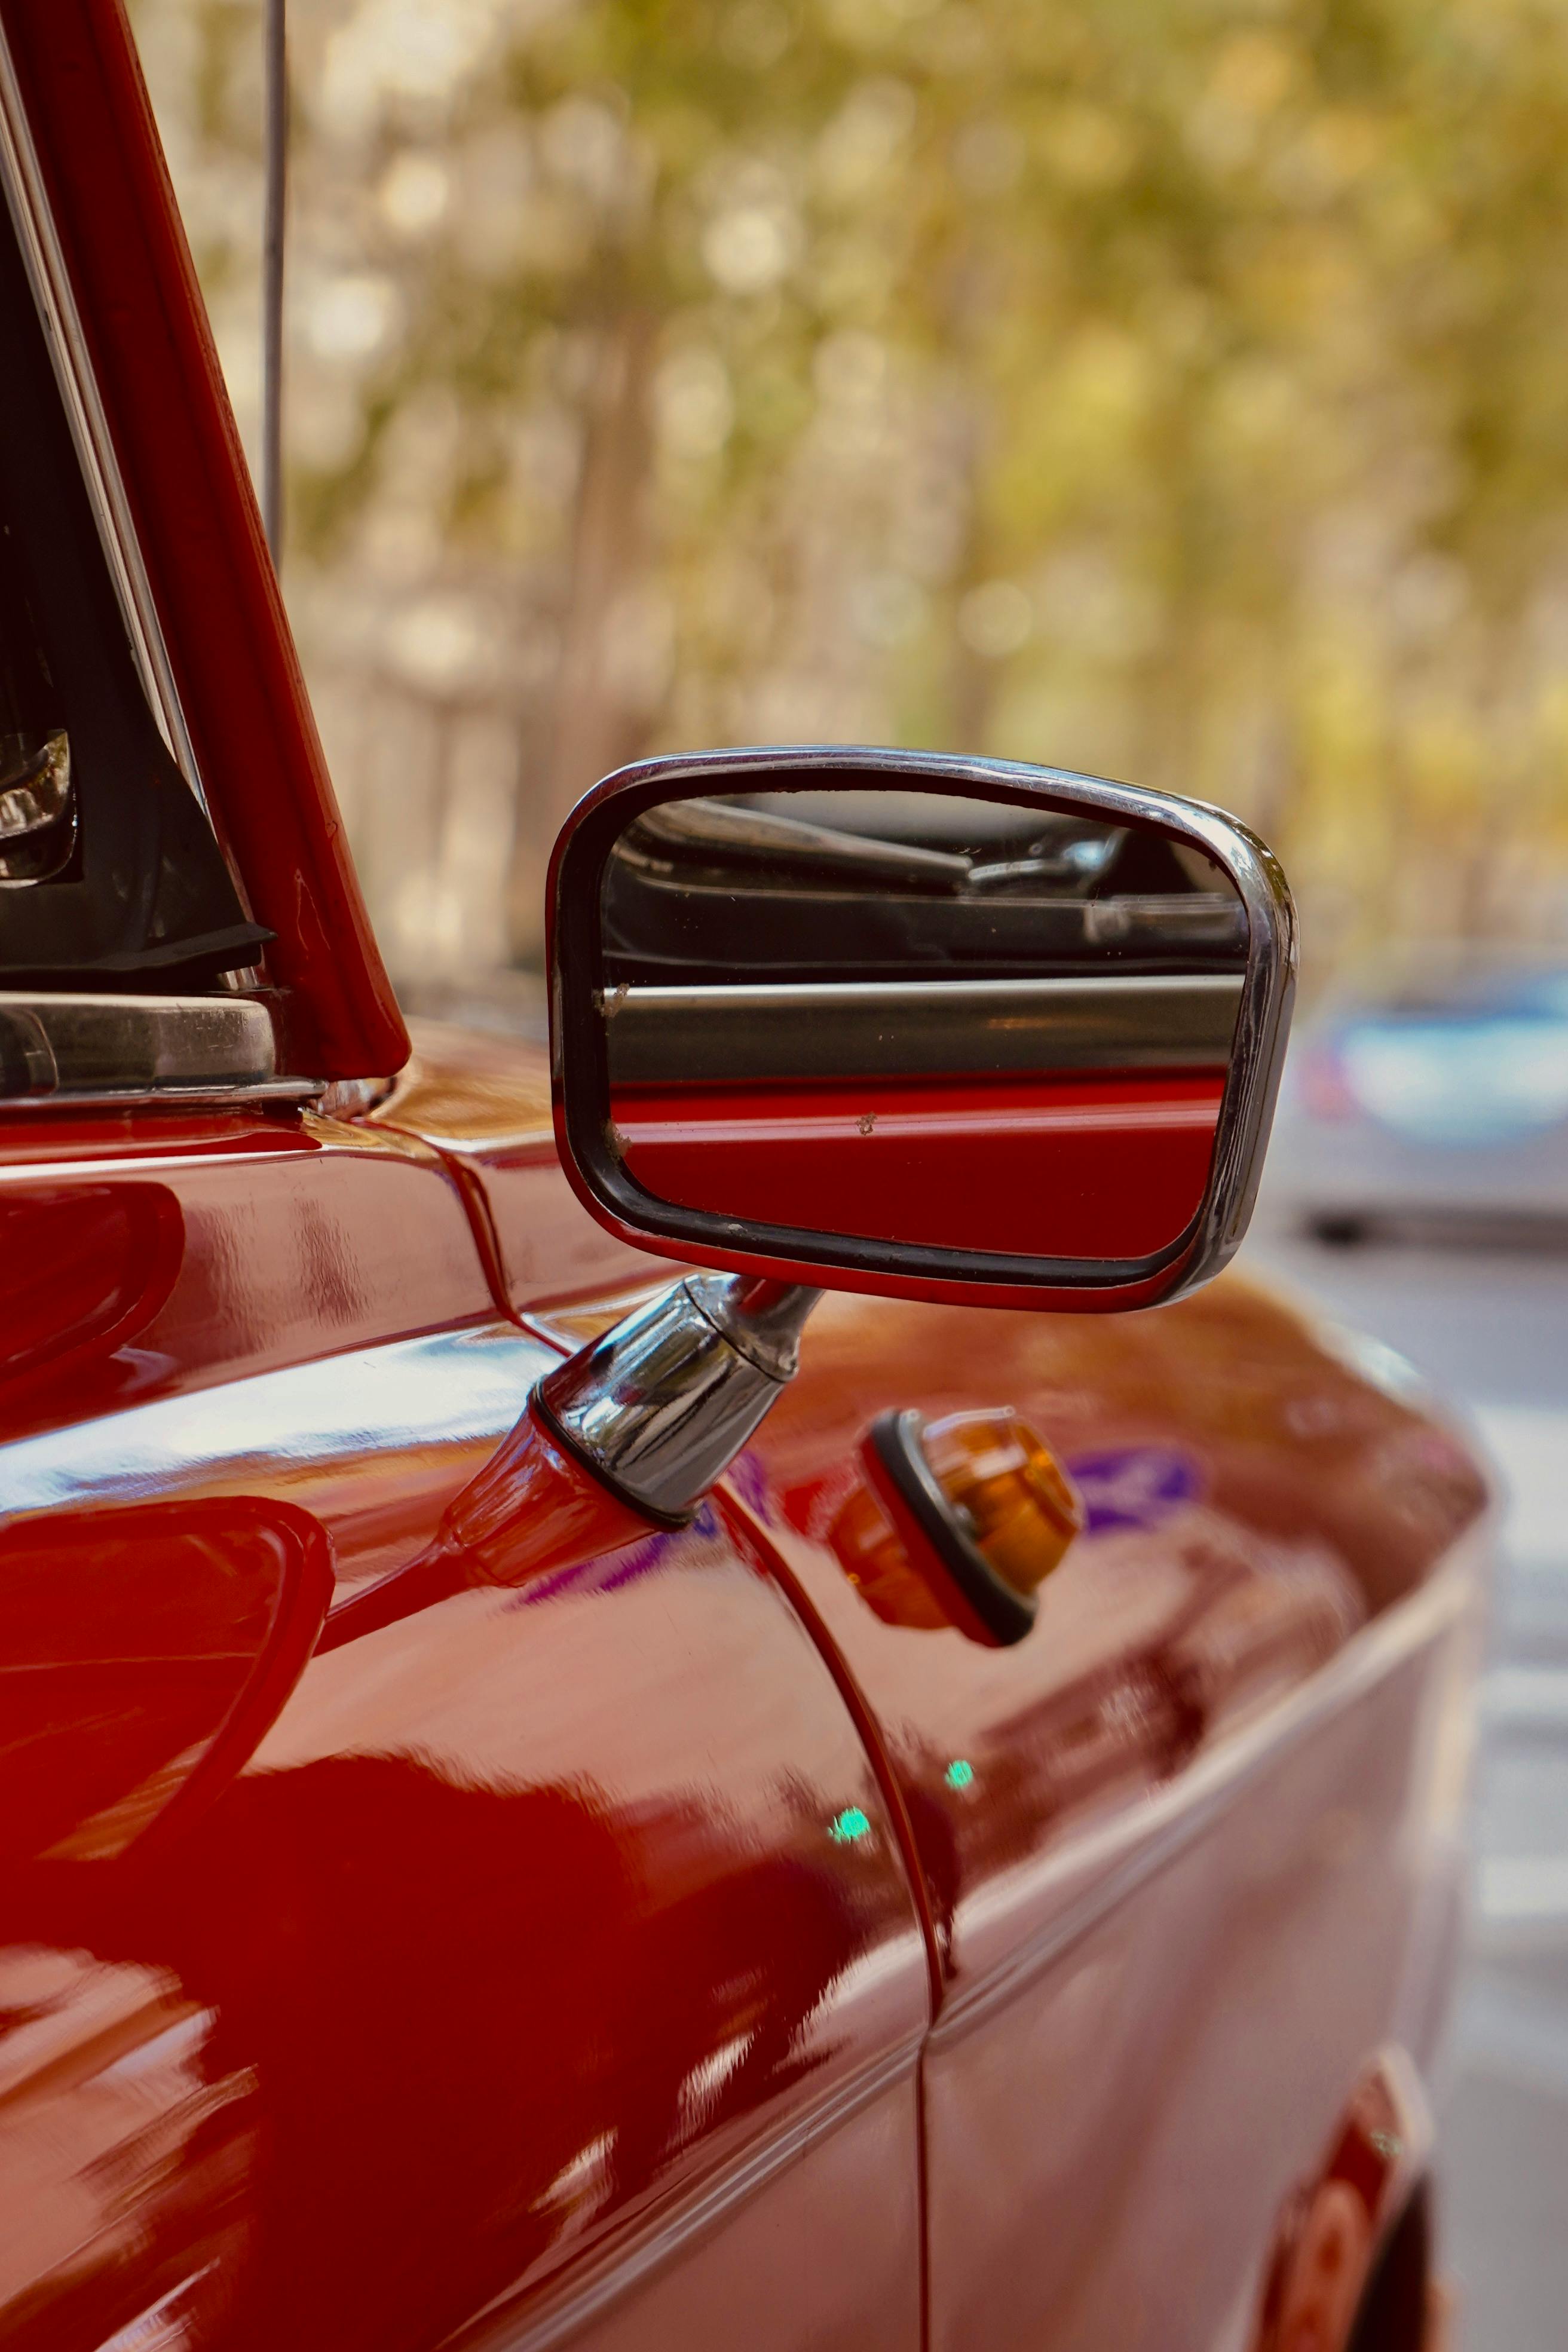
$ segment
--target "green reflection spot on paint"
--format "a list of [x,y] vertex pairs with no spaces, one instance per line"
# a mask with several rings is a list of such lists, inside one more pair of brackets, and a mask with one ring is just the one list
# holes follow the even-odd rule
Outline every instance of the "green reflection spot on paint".
[[944,1777],[948,1784],[955,1790],[968,1787],[974,1780],[974,1767],[966,1759],[961,1758],[952,1759],[946,1768]]
[[859,1807],[849,1807],[841,1811],[829,1825],[829,1835],[835,1842],[843,1843],[855,1842],[869,1833],[871,1824],[866,1813]]

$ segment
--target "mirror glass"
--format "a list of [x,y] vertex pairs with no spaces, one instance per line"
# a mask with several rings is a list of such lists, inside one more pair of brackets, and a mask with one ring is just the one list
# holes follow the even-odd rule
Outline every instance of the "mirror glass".
[[1160,830],[952,793],[823,784],[664,801],[630,818],[603,867],[599,931],[611,1150],[643,1191],[664,1203],[799,1232],[1039,1258],[1124,1262],[1154,1256],[1180,1240],[1203,1202],[1247,956],[1247,911],[1227,875],[1200,851]]

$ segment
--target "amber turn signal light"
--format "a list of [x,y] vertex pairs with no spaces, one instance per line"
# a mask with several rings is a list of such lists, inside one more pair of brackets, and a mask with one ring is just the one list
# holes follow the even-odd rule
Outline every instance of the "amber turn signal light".
[[927,1463],[961,1526],[997,1576],[1019,1594],[1032,1594],[1058,1564],[1085,1523],[1081,1498],[1047,1444],[1016,1412],[1005,1410],[958,1414],[924,1425],[921,1443]]
[[910,1556],[878,1492],[866,1479],[858,1481],[839,1507],[829,1529],[829,1541],[847,1577],[878,1617],[891,1625],[937,1630],[949,1629],[954,1622],[929,1581],[911,1562]]
[[836,1518],[830,1538],[842,1565],[870,1607],[886,1622],[906,1626],[955,1627],[989,1646],[1020,1641],[1036,1622],[1037,1588],[1058,1564],[1084,1522],[1082,1501],[1044,1440],[1016,1412],[1004,1411],[952,1416],[927,1425],[917,1412],[885,1414],[874,1424],[864,1447],[868,1480],[850,1492]]

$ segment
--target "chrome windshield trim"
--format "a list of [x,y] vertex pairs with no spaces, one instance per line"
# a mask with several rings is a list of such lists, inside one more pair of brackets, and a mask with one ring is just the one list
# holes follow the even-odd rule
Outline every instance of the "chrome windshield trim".
[[4,27],[0,25],[0,179],[50,351],[67,416],[144,693],[169,750],[210,823],[211,817],[106,419],[95,381],[68,269],[60,248]]
[[9,1109],[170,1098],[192,1100],[314,1096],[322,1089],[319,1081],[279,1074],[274,1032],[268,1008],[257,1001],[227,996],[190,997],[0,992],[0,1104]]
[[1079,977],[952,982],[758,983],[727,986],[633,985],[608,994],[605,1005],[611,1079],[622,1083],[687,1079],[1039,1073],[1058,1068],[1226,1067],[1244,987],[1239,971],[1210,975]]

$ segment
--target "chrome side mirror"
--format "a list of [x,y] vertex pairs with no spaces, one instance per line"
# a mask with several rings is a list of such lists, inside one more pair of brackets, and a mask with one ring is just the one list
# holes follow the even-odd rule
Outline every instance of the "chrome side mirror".
[[1154,1304],[1210,1277],[1247,1230],[1271,1115],[1294,989],[1294,920],[1285,877],[1262,843],[1222,812],[1137,788],[1051,770],[894,751],[809,748],[728,751],[647,761],[607,779],[577,807],[558,843],[552,877],[552,1024],[560,1143],[578,1192],[612,1230],[672,1255],[754,1276],[916,1297],[1089,1310]]

